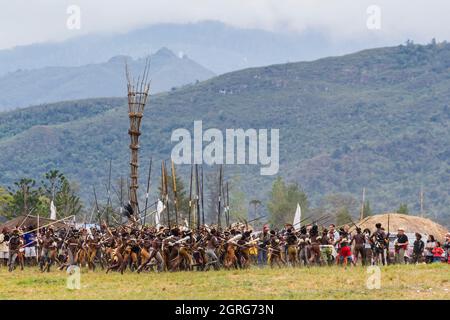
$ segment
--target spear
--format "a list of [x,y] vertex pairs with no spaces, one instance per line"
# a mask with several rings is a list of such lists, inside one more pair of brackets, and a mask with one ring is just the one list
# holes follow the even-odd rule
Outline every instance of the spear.
[[130,200],[130,181],[127,177],[127,192],[128,200]]
[[111,205],[111,184],[112,165],[112,159],[110,159],[109,166],[108,184],[107,192],[108,194],[106,214],[106,222],[108,225],[109,221],[109,209]]
[[106,219],[106,223],[109,223],[109,211],[112,207],[112,201],[110,197],[110,191],[111,185],[108,189],[108,185],[106,184],[104,184],[105,188],[106,191],[108,196],[107,201],[107,203],[103,211],[105,213]]
[[323,227],[334,219],[334,217],[332,216],[328,216],[328,217],[324,219],[320,222],[322,226]]
[[163,159],[163,167],[162,165],[163,171],[164,190],[167,214],[168,224],[169,230],[171,227],[170,223],[170,219],[169,200],[168,185],[167,178],[167,174],[165,165],[165,161]]
[[124,204],[123,197],[123,189],[124,183],[123,178],[121,175],[120,182],[120,194],[119,198],[120,204],[120,217],[122,217],[123,209],[123,202]]
[[121,202],[121,196],[115,187],[114,187],[112,184],[111,189],[115,194],[119,202]]
[[390,233],[390,214],[388,214],[388,236]]
[[175,217],[176,215],[175,220],[177,227],[178,225],[178,207],[177,194],[176,179],[176,175],[175,168],[173,160],[171,160],[171,166],[172,182],[174,197]]
[[188,220],[189,226],[191,225],[191,221],[192,203],[192,193],[193,175],[193,165],[191,165],[190,183],[189,201],[189,209]]
[[38,264],[39,262],[39,251],[40,247],[39,243],[40,227],[40,218],[39,213],[38,211],[37,218],[37,223],[36,240],[36,258]]
[[386,241],[387,247],[386,261],[389,266],[390,263],[390,259],[389,255],[390,253],[389,249],[390,245],[390,214],[388,214],[388,232]]
[[139,211],[139,215],[143,214],[143,212],[144,214],[146,210],[152,207],[157,205],[158,203],[158,201],[156,201],[152,203],[147,205],[147,207]]
[[119,199],[121,207],[123,206],[123,177],[121,177],[120,180],[120,192]]
[[[60,219],[44,225],[43,226],[38,226],[37,228],[23,233],[22,235],[28,234],[39,230],[50,226],[55,224],[60,223],[66,220],[71,219],[75,216],[74,215],[70,215],[70,216]],[[38,221],[39,222],[39,218]],[[37,224],[39,225],[39,223]]]
[[24,217],[22,221],[18,227],[19,228],[21,228],[23,224],[24,224],[27,219],[31,214],[34,210],[36,208],[32,208],[34,209],[30,210],[28,214]]
[[[164,161],[162,161],[161,164],[161,197],[162,201],[167,213],[167,209],[166,204],[165,189],[164,172]],[[169,215],[167,214],[167,222],[169,226]]]
[[227,201],[226,203],[227,198],[225,196],[225,192],[226,188],[224,186],[223,180],[221,183],[221,194],[223,201],[223,211],[225,219],[225,223],[227,227],[228,225],[227,207]]
[[259,220],[267,216],[265,215],[263,216],[261,216],[248,221],[248,223]]
[[221,205],[222,185],[222,165],[220,165],[219,172],[219,190],[218,195],[219,193],[218,200],[218,226],[220,229],[221,225]]
[[229,190],[229,184],[227,180],[226,185],[226,200],[227,206],[226,204],[227,212],[227,224],[229,227],[230,223],[230,207]]
[[[331,216],[327,214],[325,215],[324,215],[320,217],[315,220],[314,220],[309,224],[317,224],[319,222],[324,222],[328,220]],[[312,217],[310,216],[309,216],[305,218],[300,221],[300,224],[307,220],[308,219]],[[297,223],[293,225],[294,227],[299,223]]]
[[328,215],[325,215],[319,218],[312,222],[312,224],[318,224],[319,222],[323,224],[324,223],[328,222],[329,220],[333,218],[331,215],[327,214]]
[[362,225],[364,219],[359,221],[357,222],[359,223],[355,223],[351,217],[350,216],[350,220],[351,224],[355,227],[355,229],[360,226]]
[[[96,193],[95,186],[93,186],[93,190],[96,207],[97,215],[97,217],[100,224],[100,222],[101,215],[99,207]],[[90,222],[91,224],[91,221]]]
[[146,219],[146,215],[148,202],[150,186],[151,171],[152,165],[152,158],[150,158],[149,168],[148,175],[147,184],[146,195],[144,211],[145,215],[144,216],[143,225],[145,225]]
[[202,225],[205,225],[204,205],[204,200],[203,177],[203,165],[201,165],[201,198],[202,216]]
[[200,195],[199,186],[199,181],[198,168],[198,164],[195,164],[195,170],[196,188],[196,203],[197,213],[196,211],[197,219],[197,228],[199,231],[200,227],[200,210],[199,193]]
[[365,188],[363,188],[362,195],[362,202],[360,212],[360,221],[362,221],[364,217],[364,213],[365,199]]

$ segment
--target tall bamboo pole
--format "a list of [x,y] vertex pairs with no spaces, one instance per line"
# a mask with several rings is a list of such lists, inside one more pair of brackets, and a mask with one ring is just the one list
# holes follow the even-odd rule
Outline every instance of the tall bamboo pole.
[[162,161],[161,164],[161,201],[163,202],[163,206],[166,211],[166,214],[167,224],[170,228],[170,220],[169,213],[167,209],[166,198],[166,190],[165,186],[166,186],[164,170],[165,171],[164,165],[164,161]]
[[109,225],[109,217],[112,205],[111,194],[111,184],[112,166],[112,158],[111,160],[110,158],[109,165],[108,183],[107,192],[108,196],[106,210],[106,224]]
[[196,209],[197,227],[198,231],[200,228],[200,221],[201,223],[200,214],[200,198],[199,200],[200,194],[199,178],[198,169],[198,164],[195,164],[195,171],[196,189]]
[[38,264],[39,262],[39,251],[40,253],[39,237],[40,231],[39,233],[40,227],[40,217],[38,212],[37,217],[37,223],[36,240],[36,259]]
[[24,203],[23,208],[23,215],[27,215],[28,213],[28,189],[29,191],[28,184],[27,186],[24,182],[22,185],[22,190]]
[[120,205],[120,216],[122,217],[123,208],[124,204],[123,199],[123,187],[124,181],[123,183],[123,178],[121,175],[120,180],[120,193],[119,197]]
[[168,188],[167,173],[165,163],[165,161],[163,161],[163,172],[164,190],[165,206],[167,211],[167,215],[168,223],[169,228],[171,228],[170,212],[169,203],[169,195]]
[[201,165],[201,198],[202,216],[202,225],[205,225],[205,221],[204,206],[204,186],[203,181],[204,177],[203,170],[203,165]]
[[222,192],[222,165],[220,165],[219,170],[219,182],[218,187],[219,185],[218,196],[218,228],[222,227],[221,226],[221,210],[222,202],[221,204]]
[[172,186],[174,195],[174,199],[175,217],[175,222],[178,227],[178,206],[177,195],[176,176],[175,168],[173,160],[171,160],[171,166],[172,182]]
[[191,226],[191,222],[192,206],[192,196],[193,178],[193,165],[191,165],[190,182],[189,200],[189,204],[188,221],[189,227]]
[[365,199],[365,188],[363,188],[362,199],[362,201],[360,213],[360,221],[362,221],[364,217],[364,213]]
[[145,225],[146,221],[147,210],[148,202],[150,187],[151,172],[152,166],[152,158],[150,158],[149,169],[148,173],[147,184],[145,200],[144,214],[143,225]]
[[[93,186],[93,190],[95,202],[96,206],[97,218],[99,224],[101,224],[101,215],[98,203],[96,192],[95,186]],[[92,222],[91,220],[90,223]]]
[[421,184],[420,195],[420,216],[423,217],[424,215],[424,196],[423,187]]
[[227,210],[227,225],[230,226],[230,211],[229,188],[229,184],[227,180],[226,185],[226,194]]

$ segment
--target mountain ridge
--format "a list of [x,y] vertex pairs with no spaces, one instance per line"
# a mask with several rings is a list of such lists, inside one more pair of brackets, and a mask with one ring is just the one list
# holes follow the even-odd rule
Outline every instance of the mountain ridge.
[[[124,55],[118,55],[111,58],[106,62],[75,67],[67,67],[57,66],[31,70],[23,70],[10,73],[0,78],[0,110],[5,110],[41,103],[48,103],[60,101],[101,97],[116,97],[126,95],[125,76],[124,66],[126,62],[132,74],[137,74],[143,69],[147,58],[134,59]],[[185,56],[180,58],[167,48],[163,47],[150,57],[150,76],[152,80],[152,92],[160,92],[169,90],[175,87],[198,81],[204,80],[214,76],[212,72]]]
[[177,53],[183,52],[208,69],[218,74],[224,73],[249,67],[260,66],[291,61],[310,60],[320,58],[325,51],[329,55],[340,55],[344,53],[352,52],[370,46],[374,47],[382,43],[382,39],[377,38],[374,34],[369,32],[365,38],[359,42],[337,44],[320,31],[306,30],[301,33],[291,33],[270,31],[248,28],[239,28],[216,21],[202,21],[195,23],[178,24],[166,23],[150,25],[124,33],[88,35],[71,38],[64,41],[43,43],[21,46],[12,49],[0,50],[0,75],[19,69],[34,69],[49,66],[77,66],[106,61],[113,56],[120,54],[136,57],[144,56],[164,46],[173,50]]

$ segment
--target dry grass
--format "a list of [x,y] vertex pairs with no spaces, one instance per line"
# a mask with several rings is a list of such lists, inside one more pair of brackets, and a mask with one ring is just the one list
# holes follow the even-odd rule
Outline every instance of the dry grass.
[[174,299],[353,299],[450,299],[450,266],[443,264],[434,265],[404,266],[391,266],[381,268],[381,289],[368,290],[366,286],[367,274],[366,269],[361,267],[344,269],[339,267],[310,268],[258,269],[227,271],[161,273],[162,274],[148,273],[142,274],[128,273],[121,275],[116,273],[106,274],[102,271],[94,272],[82,272],[81,277],[81,290],[71,290],[66,288],[66,274],[60,270],[42,274],[36,269],[29,269],[8,273],[5,267],[0,268],[0,299]]

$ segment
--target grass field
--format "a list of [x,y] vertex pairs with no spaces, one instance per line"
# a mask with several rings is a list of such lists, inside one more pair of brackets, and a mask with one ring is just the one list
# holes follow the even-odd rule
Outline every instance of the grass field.
[[366,283],[369,276],[367,269],[360,267],[346,269],[339,267],[308,268],[258,269],[227,271],[160,273],[149,273],[137,274],[129,272],[123,275],[116,273],[105,274],[103,271],[89,272],[82,270],[79,290],[71,290],[66,287],[67,276],[65,272],[53,270],[49,273],[40,273],[36,268],[29,268],[23,271],[18,270],[8,274],[6,267],[0,267],[0,299],[168,299],[336,299],[450,299],[450,266],[442,264],[437,265],[424,265],[390,266],[381,268],[381,289],[367,289]]

